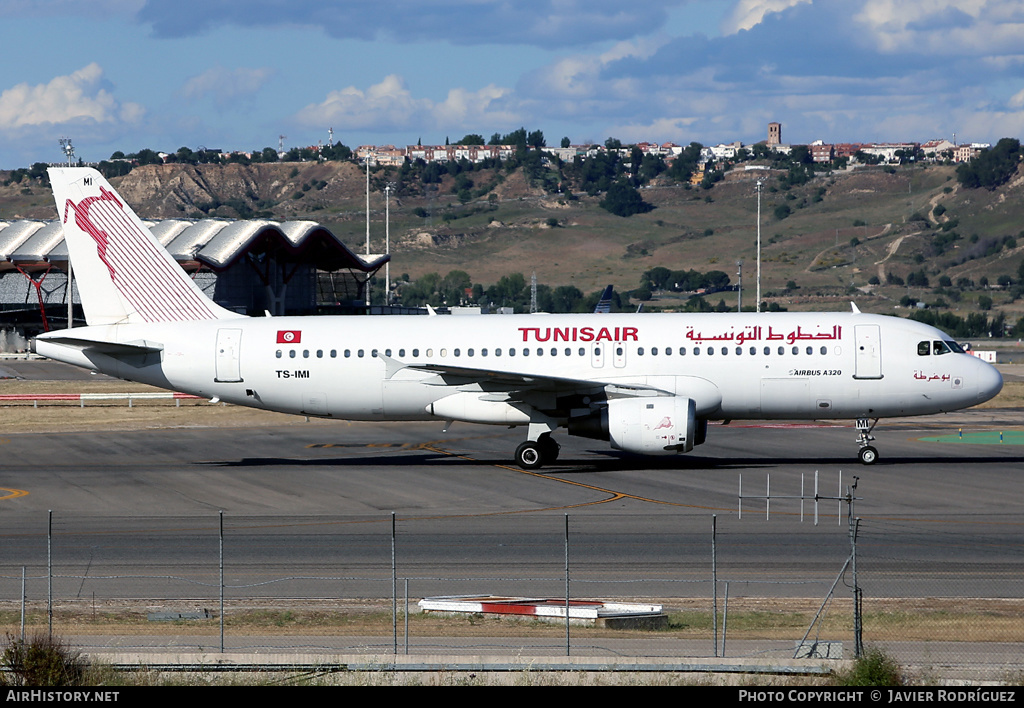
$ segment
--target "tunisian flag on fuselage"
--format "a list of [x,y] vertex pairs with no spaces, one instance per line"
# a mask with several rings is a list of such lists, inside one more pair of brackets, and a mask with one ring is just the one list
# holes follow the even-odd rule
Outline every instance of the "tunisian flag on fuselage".
[[301,343],[301,330],[279,330],[277,333],[277,343],[282,344],[296,344]]

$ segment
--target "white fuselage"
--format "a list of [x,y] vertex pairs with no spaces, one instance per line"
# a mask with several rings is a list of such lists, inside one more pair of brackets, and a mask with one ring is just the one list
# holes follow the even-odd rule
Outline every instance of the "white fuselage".
[[[485,375],[509,374],[594,382],[596,386],[621,385],[640,386],[694,399],[698,417],[705,419],[806,419],[880,417],[929,414],[973,406],[997,394],[1003,381],[995,368],[975,357],[934,345],[950,339],[936,329],[910,320],[857,313],[765,313],[757,314],[656,314],[316,317],[244,318],[178,323],[111,325],[70,330],[74,335],[112,342],[152,344],[163,350],[131,356],[109,356],[37,338],[37,351],[45,356],[131,380],[238,404],[290,413],[358,420],[422,420],[450,418],[509,424],[517,420],[470,411],[465,416],[431,413],[431,405],[458,392],[486,398]],[[475,372],[461,385],[457,375],[460,370]]]

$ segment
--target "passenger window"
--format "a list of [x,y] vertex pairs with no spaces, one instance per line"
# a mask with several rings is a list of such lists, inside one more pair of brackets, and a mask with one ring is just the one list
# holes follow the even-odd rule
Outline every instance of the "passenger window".
[[687,349],[684,347],[680,347],[679,350],[679,355],[684,357],[687,353]]
[[918,343],[917,350],[917,354],[920,356],[928,356],[930,353],[931,346],[929,341],[922,341]]
[[728,351],[728,348],[723,346],[721,349],[721,353],[723,356],[727,355]]
[[433,350],[430,348],[428,348],[425,353],[426,357],[431,358],[433,357]]
[[827,347],[823,345],[823,346],[820,347],[820,354],[822,355],[826,355],[827,353]]
[[495,356],[501,357],[500,356],[502,355],[502,351],[501,348],[497,348],[495,351]]
[[807,346],[806,349],[806,354],[808,355],[812,355],[813,353],[813,347],[811,346]]
[[579,356],[585,356],[585,349],[581,347],[578,351]]
[[467,354],[469,357],[473,357],[474,355],[474,350],[471,348],[467,350]]
[[557,349],[553,347],[552,347],[550,351],[551,356],[556,356],[557,354]]
[[489,349],[485,348],[481,350],[481,356],[485,357],[488,356],[488,350]]
[[282,350],[277,350],[276,353],[276,358],[282,358],[283,355]]
[[665,355],[671,355],[672,353],[672,347],[666,347],[665,351]]
[[289,358],[295,358],[296,356],[296,350],[290,350],[289,353]]
[[385,355],[389,357],[393,356],[392,355],[392,350],[390,349],[386,349],[385,351]]
[[337,350],[333,350],[333,348],[330,352],[330,357],[333,358],[337,358]]
[[770,354],[770,347],[766,346],[765,345],[763,352],[765,356],[769,356]]
[[361,349],[357,351],[357,355],[359,358],[363,358],[364,356],[364,350]]
[[453,354],[455,357],[459,357],[461,353],[460,349],[458,348],[457,348],[453,350]]
[[346,358],[350,358],[351,354],[351,350],[346,349],[345,351],[344,349],[344,357]]
[[620,346],[616,348],[616,355],[618,356],[622,356],[624,351],[622,347]]
[[736,355],[742,355],[742,347],[738,346],[737,346],[735,350]]
[[440,357],[446,357],[447,355],[447,349],[445,348],[441,348],[443,349],[439,350]]
[[419,352],[418,348],[414,348],[412,351],[412,355],[414,358],[418,358],[419,356]]
[[[694,356],[699,356],[701,351],[700,348],[701,347],[694,347],[694,353],[693,351]],[[683,350],[684,352],[686,351],[684,350]]]
[[756,355],[756,347],[754,346],[750,346],[749,349],[749,354],[753,356],[754,355]]
[[310,354],[309,350],[303,350],[303,358],[309,358],[309,354]]
[[538,347],[536,351],[537,352],[537,356],[542,356],[544,352],[544,351],[542,348]]
[[714,354],[714,348],[710,346],[708,347],[707,348],[707,353],[709,356]]
[[783,346],[779,346],[778,349],[778,355],[780,355],[780,356],[785,354],[785,350]]
[[378,351],[377,349],[373,349],[371,352],[371,356],[375,358],[378,357]]
[[510,348],[509,351],[509,356],[511,357],[515,356],[516,351],[514,348]]
[[651,355],[653,356],[657,356],[658,352],[658,351],[657,347],[652,347],[651,350]]
[[403,348],[401,349],[399,349],[398,356],[404,358],[405,356],[405,349]]
[[323,350],[317,350],[316,355],[317,358],[323,358]]
[[571,356],[571,349],[567,347],[566,347],[564,351],[565,356]]
[[529,349],[524,347],[522,351],[523,356],[528,356],[529,354]]
[[644,348],[642,347],[638,347],[637,352],[637,353],[639,356],[643,356],[644,354]]

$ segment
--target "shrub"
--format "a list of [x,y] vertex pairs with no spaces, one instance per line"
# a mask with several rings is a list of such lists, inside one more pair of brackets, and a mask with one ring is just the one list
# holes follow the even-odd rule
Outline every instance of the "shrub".
[[66,647],[60,639],[49,635],[40,633],[23,640],[6,633],[7,643],[0,665],[6,671],[0,674],[0,686],[71,686],[86,685],[86,664],[79,653]]
[[901,667],[889,656],[879,649],[871,649],[854,661],[853,666],[847,671],[837,672],[835,679],[838,684],[844,686],[900,686],[905,685],[905,678]]

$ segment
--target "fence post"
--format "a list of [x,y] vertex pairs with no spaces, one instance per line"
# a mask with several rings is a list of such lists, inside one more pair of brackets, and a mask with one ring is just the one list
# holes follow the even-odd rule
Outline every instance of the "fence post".
[[712,573],[713,595],[713,628],[714,656],[718,658],[718,628],[717,605],[717,564],[716,541],[716,531],[717,515],[712,514],[712,541],[711,545],[712,557]]
[[570,632],[569,610],[570,610],[569,571],[569,514],[565,513],[564,539],[565,571],[565,630],[566,652],[567,657],[571,655]]
[[393,654],[397,655],[397,580],[396,557],[396,514],[392,510],[391,515],[391,564],[392,596],[393,630]]
[[224,629],[225,625],[224,614],[224,531],[223,523],[224,513],[221,509],[219,512],[219,587],[220,615],[220,652],[224,653],[225,646],[224,637]]
[[52,581],[53,576],[52,567],[52,510],[48,510],[47,549],[47,564],[48,578],[47,601],[48,631],[49,637],[52,641],[53,631],[53,604]]

